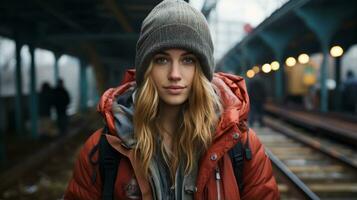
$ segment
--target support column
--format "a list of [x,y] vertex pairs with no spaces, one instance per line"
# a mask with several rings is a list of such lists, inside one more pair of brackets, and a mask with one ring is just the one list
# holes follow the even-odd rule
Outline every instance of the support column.
[[295,36],[298,32],[295,28],[290,28],[288,29],[278,29],[280,30],[275,29],[267,30],[259,35],[262,39],[272,50],[275,56],[275,58],[279,63],[281,67],[278,71],[274,72],[275,80],[275,96],[277,103],[282,103],[285,95],[285,91],[284,84],[285,86],[284,75],[284,70],[285,72],[284,65],[284,52],[288,44]]
[[54,53],[55,60],[54,67],[54,76],[55,84],[56,86],[59,79],[59,61],[60,55],[56,53]]
[[93,70],[96,80],[97,89],[99,94],[103,94],[106,89],[108,81],[107,83],[108,72],[105,70],[105,66],[102,63],[98,54],[94,48],[92,46],[86,45],[85,47],[84,45],[84,50],[87,52],[89,61],[93,67]]
[[33,138],[37,138],[38,136],[38,115],[39,117],[38,108],[38,103],[36,87],[36,71],[35,54],[35,50],[33,46],[29,44],[30,58],[31,56],[30,75],[30,110],[31,130],[31,137]]
[[335,73],[336,89],[335,88],[336,94],[335,107],[336,111],[340,111],[342,110],[341,106],[342,96],[341,79],[341,57],[337,57],[336,59],[335,57]]
[[247,44],[245,45],[241,48],[242,56],[243,58],[244,56],[245,66],[243,68],[243,74],[245,74],[247,70],[251,68],[252,66],[256,64],[254,59],[252,58],[250,52],[249,47]]
[[[304,22],[316,35],[321,45],[323,55],[323,59],[320,70],[320,82],[321,86],[320,97],[320,112],[328,112],[328,92],[326,83],[327,81],[327,72],[329,52],[329,45],[336,31],[340,25],[342,21],[350,16],[354,15],[355,11],[354,7],[347,4],[339,3],[333,4],[327,4],[323,7],[313,6],[303,7],[295,10],[297,15],[301,18]],[[343,10],[343,12],[340,11]]]
[[225,62],[225,65],[223,69],[225,72],[226,73],[232,73],[232,69],[235,64],[232,58],[230,58],[232,57],[228,58],[227,62]]
[[16,39],[15,41],[15,45],[16,65],[15,76],[16,82],[16,86],[15,107],[15,126],[16,134],[19,135],[24,134],[23,131],[23,118],[22,111],[23,113],[22,98],[22,72],[21,59],[21,55],[20,53],[22,45],[18,39]]
[[2,165],[5,164],[6,159],[5,154],[5,143],[4,139],[5,133],[5,128],[4,107],[5,107],[4,105],[3,98],[1,94],[2,94],[2,89],[1,91],[2,83],[1,77],[2,71],[2,66],[0,66],[0,166],[4,166]]
[[234,54],[232,58],[233,58],[235,65],[232,70],[233,70],[234,74],[238,75],[239,74],[241,73],[242,69],[241,65],[242,66],[241,58],[240,60],[239,54]]
[[327,112],[328,110],[328,90],[327,86],[328,70],[328,63],[329,53],[329,49],[327,44],[323,45],[322,46],[323,58],[320,69],[320,108],[321,112]]
[[253,66],[250,66],[250,62],[249,59],[246,55],[242,49],[240,56],[242,65],[241,68],[241,76],[245,76],[246,73],[248,69],[249,68]]
[[277,59],[281,67],[281,69],[277,70],[274,75],[275,77],[275,93],[276,101],[279,103],[283,103],[284,101],[285,92],[283,91],[285,90],[283,86],[285,85],[284,76],[284,67],[282,59]]
[[87,110],[88,94],[88,86],[87,71],[87,67],[85,62],[81,60],[80,63],[80,109],[83,113],[84,112]]

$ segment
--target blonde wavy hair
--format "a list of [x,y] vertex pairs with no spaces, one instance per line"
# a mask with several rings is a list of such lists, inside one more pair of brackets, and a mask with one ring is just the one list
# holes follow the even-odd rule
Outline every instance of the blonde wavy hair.
[[161,147],[157,147],[157,142],[160,137],[161,125],[157,120],[159,104],[160,99],[154,83],[150,77],[150,72],[152,68],[151,63],[144,76],[144,81],[137,91],[134,104],[135,108],[133,119],[135,134],[137,141],[135,155],[140,157],[145,176],[148,176],[150,162],[155,152],[160,149],[165,161],[168,165],[170,169],[170,175],[173,181],[180,161],[183,161],[185,165],[185,174],[188,174],[193,168],[195,162],[197,162],[197,157],[208,148],[212,141],[214,132],[218,119],[217,113],[221,108],[219,98],[215,92],[213,86],[204,75],[200,66],[196,64],[191,93],[187,101],[182,106],[180,120],[178,126],[179,133],[174,133],[172,140],[172,150],[168,152],[161,143]]

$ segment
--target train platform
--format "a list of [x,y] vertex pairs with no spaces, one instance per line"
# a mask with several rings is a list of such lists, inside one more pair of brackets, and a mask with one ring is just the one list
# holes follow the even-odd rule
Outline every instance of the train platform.
[[[267,126],[263,127],[253,127],[261,141],[265,145],[266,153],[270,158],[274,167],[274,171],[278,184],[281,195],[281,199],[326,199],[330,200],[334,199],[345,200],[357,198],[357,157],[352,154],[357,154],[357,149],[353,150],[348,147],[339,145],[331,141],[323,140],[320,138],[314,138],[311,133],[294,128],[294,126],[287,124],[282,121],[273,120],[271,117],[265,117],[264,120]],[[350,163],[346,163],[344,159],[349,159]],[[337,153],[341,157],[336,157]]]
[[264,108],[267,113],[271,114],[283,119],[310,129],[316,130],[316,134],[323,134],[327,137],[329,136],[348,143],[352,145],[357,144],[357,119],[354,118],[348,115],[339,114],[335,113],[327,113],[309,112],[305,110],[297,109],[282,105],[270,104],[266,104]]
[[[265,127],[253,127],[266,148],[266,151],[272,161],[281,193],[283,199],[353,199],[357,198],[357,165],[357,151],[356,144],[357,128],[354,118],[348,117],[340,113],[330,113],[322,114],[318,112],[310,112],[299,108],[273,104],[267,104],[264,106],[266,113],[264,120]],[[303,195],[298,197],[295,195]]]
[[0,199],[3,200],[7,199],[12,200],[39,200],[62,199],[63,193],[72,174],[75,158],[76,158],[83,143],[93,132],[102,126],[99,114],[92,110],[84,114],[74,116],[71,121],[68,132],[65,136],[54,139],[52,141],[42,145],[36,149],[27,148],[27,152],[23,152],[22,156],[18,156],[17,161],[14,165],[2,171],[0,175],[1,180],[3,180],[0,184]]

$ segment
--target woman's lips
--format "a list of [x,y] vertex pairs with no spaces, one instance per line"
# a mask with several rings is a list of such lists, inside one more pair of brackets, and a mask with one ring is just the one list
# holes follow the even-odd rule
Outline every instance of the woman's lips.
[[174,95],[178,95],[182,93],[182,91],[187,87],[181,86],[166,86],[168,87],[164,87],[169,94]]

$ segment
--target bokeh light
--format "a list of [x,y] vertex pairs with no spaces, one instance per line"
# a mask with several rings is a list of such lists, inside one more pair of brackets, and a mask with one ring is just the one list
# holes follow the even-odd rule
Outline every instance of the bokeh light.
[[259,66],[254,66],[252,69],[255,73],[256,74],[260,72],[260,70]]
[[253,78],[255,76],[255,72],[251,69],[249,70],[248,70],[246,74],[248,78]]
[[272,68],[270,64],[267,63],[262,66],[262,71],[265,73],[269,73],[270,72]]
[[307,64],[309,61],[309,56],[307,54],[303,53],[304,54],[300,54],[298,58],[299,63],[303,64]]
[[296,63],[296,59],[292,57],[288,57],[285,62],[286,65],[290,67],[293,67]]
[[279,62],[275,61],[274,61],[270,64],[272,69],[272,70],[277,71],[280,67],[280,66]]
[[335,45],[337,46],[333,46],[330,50],[330,52],[331,56],[336,57],[338,57],[342,55],[343,54],[343,50],[341,46]]

